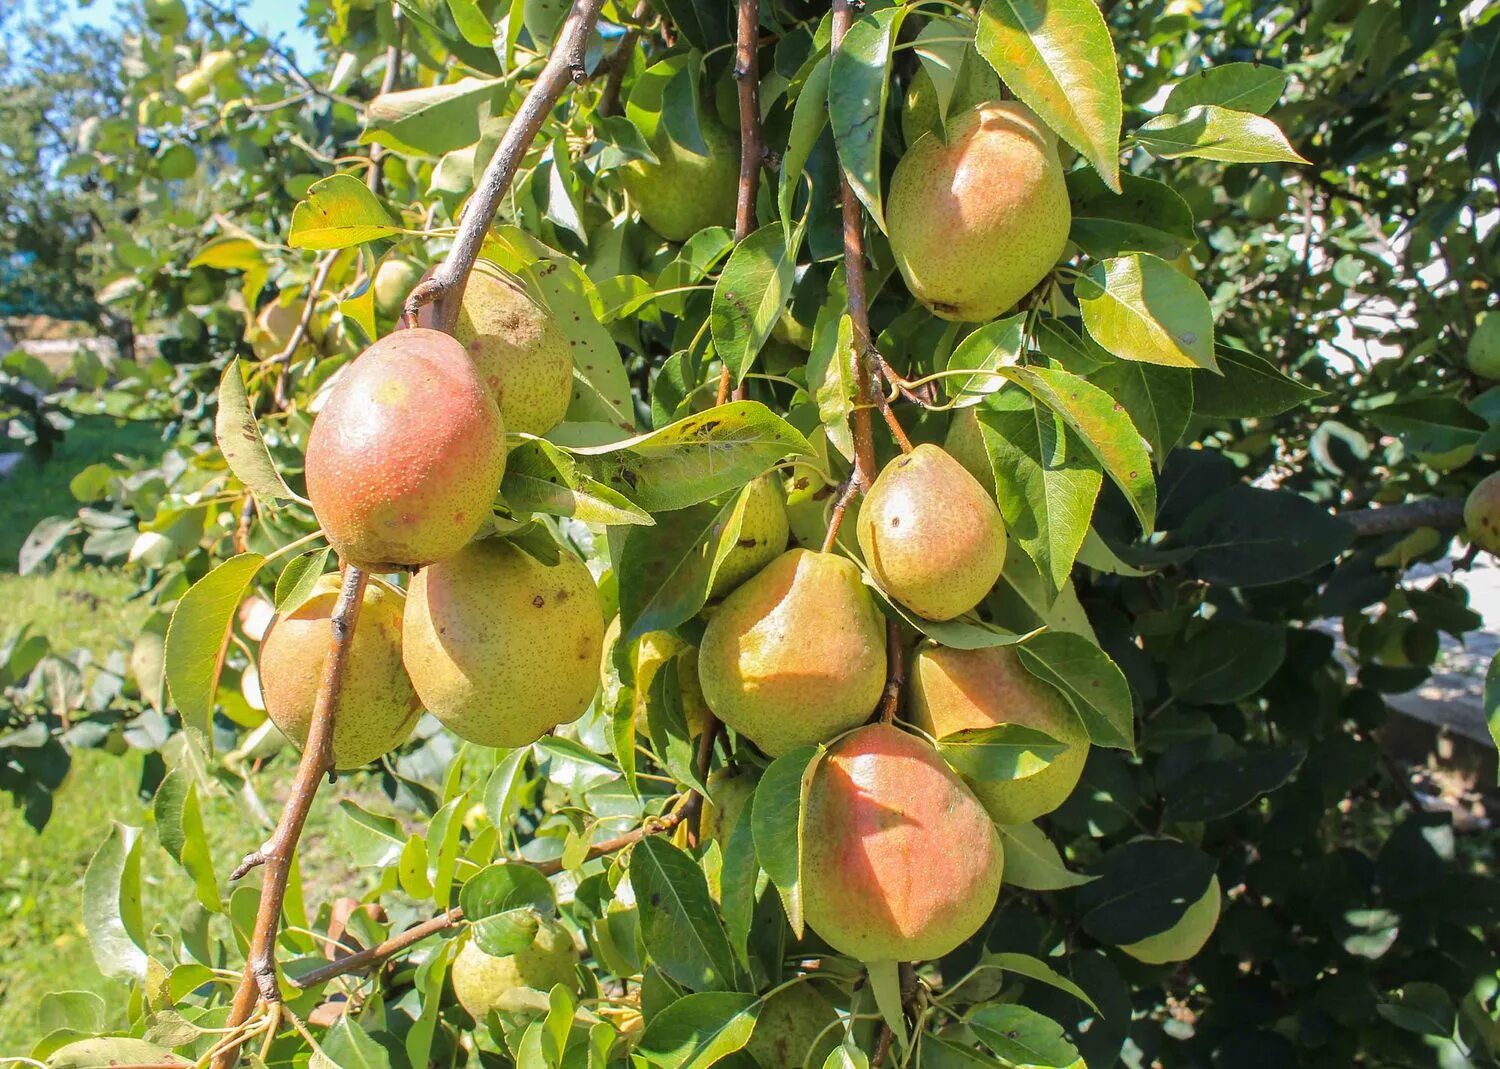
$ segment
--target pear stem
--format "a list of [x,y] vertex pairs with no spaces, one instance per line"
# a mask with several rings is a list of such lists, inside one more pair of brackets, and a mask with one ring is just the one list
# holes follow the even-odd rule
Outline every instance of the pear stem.
[[899,627],[894,620],[887,618],[887,650],[889,670],[886,684],[879,707],[881,723],[891,724],[894,720],[899,708],[901,694],[906,680],[906,665]]
[[[335,714],[343,687],[349,655],[368,579],[363,569],[347,566],[331,619],[329,647],[310,721],[308,736],[286,805],[272,835],[263,847],[247,856],[230,876],[233,881],[261,864],[266,866],[252,938],[243,976],[234,998],[226,1027],[234,1029],[248,1021],[259,999],[272,1006],[281,1003],[275,957],[276,942],[295,850],[321,780],[334,766],[332,743]],[[213,1062],[215,1069],[228,1069],[237,1062],[241,1044],[233,1042],[218,1053]]]
[[[737,25],[736,58],[733,74],[737,82],[741,148],[736,210],[735,244],[745,240],[755,228],[755,205],[759,176],[765,156],[760,120],[758,52],[759,0],[737,0]],[[716,405],[724,405],[731,397],[741,401],[745,396],[745,383],[734,384],[732,371],[726,362],[721,370],[716,399]]]
[[525,97],[463,211],[451,251],[430,277],[416,286],[405,299],[402,320],[408,326],[415,323],[418,311],[427,303],[437,303],[433,326],[451,334],[466,285],[495,215],[536,136],[568,85],[586,80],[585,56],[588,38],[599,16],[604,0],[576,0],[561,27],[545,65]]

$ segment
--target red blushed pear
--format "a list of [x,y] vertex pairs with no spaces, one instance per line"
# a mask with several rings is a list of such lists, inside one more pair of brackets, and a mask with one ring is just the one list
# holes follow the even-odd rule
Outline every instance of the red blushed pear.
[[918,961],[943,957],[978,930],[993,910],[1002,880],[1003,852],[998,833],[982,806],[931,745],[890,725],[878,724],[856,730],[833,745],[814,774],[808,800],[803,867],[806,919],[815,932],[839,952],[864,961]]
[[306,479],[313,510],[331,545],[346,562],[376,572],[423,566],[447,559],[467,544],[486,522],[505,468],[505,436],[499,410],[462,345],[446,334],[422,327],[392,333],[369,347],[344,371],[315,420],[306,451]]

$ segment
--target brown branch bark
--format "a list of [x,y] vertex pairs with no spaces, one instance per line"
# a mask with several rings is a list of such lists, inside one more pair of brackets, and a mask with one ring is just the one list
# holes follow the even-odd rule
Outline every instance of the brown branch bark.
[[652,15],[649,0],[639,0],[631,14],[631,25],[622,37],[619,45],[610,60],[600,98],[595,110],[598,116],[609,116],[619,111],[619,99],[624,77],[629,69],[632,56],[641,33],[641,26]]
[[[369,948],[347,955],[289,982],[300,989],[312,988],[342,975],[363,971],[378,964],[430,936],[455,927],[464,920],[463,909],[455,907]],[[595,844],[586,854],[585,860],[590,860],[616,852],[649,836],[670,832],[689,816],[693,798],[702,798],[694,793],[682,803],[660,818],[651,820],[630,831]],[[536,863],[514,862],[529,865],[545,875],[554,875],[563,868],[560,859]]]
[[[706,723],[695,756],[695,768],[699,781],[705,784],[712,758],[715,744],[721,725],[717,718],[711,713],[706,713]],[[687,801],[685,811],[691,845],[696,846],[698,842],[701,817],[705,797],[697,791],[692,791]]]
[[414,323],[419,309],[427,303],[437,303],[434,326],[451,333],[467,281],[501,201],[509,189],[523,159],[550,112],[569,85],[586,79],[585,52],[589,35],[597,21],[603,0],[576,0],[558,34],[552,52],[512,120],[461,215],[457,236],[449,253],[430,278],[418,285],[408,296],[402,313],[406,323]]
[[[282,351],[267,361],[268,366],[287,365],[292,361],[300,345],[306,340],[319,297],[327,281],[336,257],[335,253],[330,252],[325,255],[314,274],[301,315]],[[288,367],[277,379],[273,394],[272,404],[275,411],[283,411],[289,402],[289,382],[292,370]]]
[[887,639],[888,677],[879,708],[881,722],[889,724],[894,720],[899,708],[900,699],[906,678],[906,665],[899,626],[893,619],[887,619]]
[[[755,204],[764,153],[760,117],[758,53],[759,0],[737,0],[737,35],[734,73],[737,83],[741,148],[736,210],[735,241],[739,243],[749,236],[755,225]],[[733,376],[727,362],[721,370],[716,403],[722,405],[728,401],[732,392],[735,399],[743,399],[745,392],[743,382],[731,390]]]
[[1351,525],[1359,536],[1364,536],[1414,530],[1423,527],[1456,528],[1463,526],[1464,500],[1453,498],[1431,498],[1396,505],[1340,512],[1338,518]]
[[[395,29],[395,36],[386,53],[386,66],[379,92],[381,96],[392,93],[398,84],[402,55],[402,48],[405,24],[399,3],[391,3],[391,14]],[[386,147],[378,142],[371,144],[369,155],[369,171],[367,177],[367,187],[378,196],[381,192],[383,181],[383,160],[386,153]]]
[[[329,648],[311,718],[308,737],[288,799],[272,836],[262,849],[246,857],[231,878],[237,878],[258,865],[265,865],[258,910],[243,978],[235,995],[226,1027],[233,1030],[249,1019],[258,1001],[278,1004],[281,999],[276,973],[275,948],[291,866],[298,840],[323,776],[333,768],[332,743],[334,719],[343,685],[347,663],[367,581],[366,572],[352,566],[346,567],[341,590],[332,615]],[[214,1069],[230,1069],[238,1059],[240,1044],[228,1045],[214,1060]]]

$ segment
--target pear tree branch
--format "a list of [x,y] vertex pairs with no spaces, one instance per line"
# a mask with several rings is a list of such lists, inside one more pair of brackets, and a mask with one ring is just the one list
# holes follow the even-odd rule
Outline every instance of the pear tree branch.
[[[244,975],[234,997],[226,1027],[235,1030],[249,1019],[259,999],[273,1006],[281,1001],[274,953],[295,849],[321,780],[334,767],[332,745],[334,721],[368,577],[364,570],[348,565],[331,618],[330,641],[312,714],[308,736],[289,796],[275,830],[264,846],[246,857],[232,875],[236,879],[260,864],[266,867]],[[213,1060],[214,1069],[228,1069],[238,1061],[239,1043],[226,1046]]]
[[1455,498],[1430,498],[1395,505],[1340,512],[1337,517],[1352,526],[1358,536],[1364,536],[1414,530],[1422,527],[1457,528],[1463,525],[1464,500]]
[[[758,54],[759,0],[737,0],[737,35],[734,74],[737,83],[741,152],[736,205],[735,240],[737,244],[749,236],[755,226],[755,203],[764,150],[760,119]],[[736,400],[744,397],[743,383],[731,391],[733,375],[726,361],[721,371],[716,403],[722,405],[728,401],[732,391]]]
[[414,323],[419,310],[426,304],[437,303],[434,326],[451,334],[467,281],[500,204],[539,131],[564,91],[572,84],[586,80],[585,53],[590,33],[598,19],[603,0],[576,0],[559,31],[552,52],[512,120],[461,215],[457,236],[449,253],[430,278],[416,286],[407,297],[403,311],[404,322]]
[[[393,92],[397,86],[402,59],[402,50],[405,22],[399,3],[391,3],[391,14],[395,29],[394,38],[386,52],[384,73],[379,91],[380,97]],[[383,160],[386,153],[385,145],[376,142],[371,144],[369,155],[369,171],[367,177],[367,187],[378,196],[381,192],[383,180]]]

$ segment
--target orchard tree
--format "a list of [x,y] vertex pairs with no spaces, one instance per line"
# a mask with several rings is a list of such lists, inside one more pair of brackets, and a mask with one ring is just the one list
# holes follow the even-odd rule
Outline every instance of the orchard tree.
[[[1500,1049],[1493,937],[1500,899],[1380,752],[1383,698],[1426,677],[1438,635],[1477,627],[1458,584],[1405,582],[1405,565],[1442,555],[1462,527],[1474,547],[1496,550],[1496,344],[1489,302],[1500,20],[1450,5],[977,3],[611,0],[313,5],[328,64],[311,75],[228,13],[157,0],[146,7],[135,140],[120,147],[122,175],[184,148],[202,179],[163,178],[155,196],[198,198],[157,217],[145,262],[108,283],[111,300],[208,328],[103,397],[173,412],[176,452],[157,470],[95,472],[92,507],[33,532],[27,566],[87,529],[84,551],[134,561],[156,612],[87,723],[159,751],[151,835],[117,823],[85,879],[85,918],[100,967],[132,984],[128,1006],[57,992],[33,1057],[56,1066],[234,1064],[613,1066],[1491,1065]],[[258,813],[260,765],[300,755],[285,804],[261,847],[236,860],[203,834],[202,798],[233,789]],[[316,901],[304,891],[297,847],[314,806],[336,806],[365,891]],[[180,912],[144,916],[140,872],[152,838],[193,883]],[[1359,314],[1376,313],[1399,360],[1336,362]],[[339,773],[378,763],[396,815],[337,798]],[[69,731],[55,704],[23,717],[32,749],[54,754]],[[7,654],[16,701],[46,693],[36,650]],[[201,284],[206,301],[162,302],[163,278]],[[1342,616],[1356,672],[1316,621]]]

